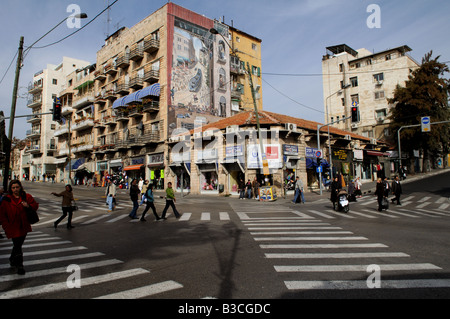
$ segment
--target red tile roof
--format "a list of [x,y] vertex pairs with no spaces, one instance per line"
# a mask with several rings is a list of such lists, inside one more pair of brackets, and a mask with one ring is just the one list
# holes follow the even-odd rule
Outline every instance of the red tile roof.
[[[297,124],[297,128],[317,132],[318,125],[322,125],[322,123],[306,120],[285,115],[266,111],[258,111],[259,121],[261,125],[283,125],[289,123]],[[233,125],[245,126],[252,125],[256,125],[256,117],[254,111],[244,111],[233,116],[202,126],[202,132],[212,128],[220,129],[221,130]],[[366,141],[371,139],[351,132],[350,132],[335,128],[330,125],[330,133],[336,135],[344,136],[349,135],[353,138]],[[326,127],[321,128],[321,132],[328,132],[328,128]],[[191,129],[190,133],[191,135],[196,131]]]

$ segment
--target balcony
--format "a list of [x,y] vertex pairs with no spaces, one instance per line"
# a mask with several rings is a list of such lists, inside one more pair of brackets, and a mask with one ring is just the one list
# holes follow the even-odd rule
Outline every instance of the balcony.
[[69,130],[68,129],[68,125],[65,125],[61,127],[57,130],[55,130],[54,135],[56,137],[62,136],[63,135],[68,134]]
[[146,102],[144,101],[143,107],[143,111],[146,112],[152,113],[153,112],[159,112],[159,106],[160,108],[159,101],[150,101]]
[[120,68],[124,68],[128,67],[130,63],[129,60],[129,55],[119,55],[117,58],[116,62],[116,66]]
[[27,138],[33,138],[40,137],[41,133],[39,129],[34,129],[30,130],[27,130],[26,135]]
[[129,119],[128,112],[123,112],[119,111],[117,112],[116,113],[116,120],[117,122],[124,121],[128,121]]
[[144,51],[143,47],[139,46],[140,45],[137,45],[133,46],[130,52],[129,58],[134,61],[138,61],[142,59],[144,55]]
[[89,92],[81,97],[76,99],[77,100],[73,100],[72,105],[73,108],[78,109],[90,105],[88,104],[93,104],[95,100],[94,94],[93,90],[92,92]]
[[27,123],[37,123],[41,121],[42,117],[41,115],[30,115],[32,116],[27,116]]
[[146,70],[143,77],[143,80],[147,82],[154,83],[159,81],[159,70]]
[[39,81],[29,85],[28,88],[28,92],[31,94],[38,93],[36,92],[42,91],[43,87],[43,81],[41,80]]
[[116,93],[114,89],[108,89],[110,90],[106,90],[104,94],[104,98],[111,100],[115,100],[116,98]]
[[144,82],[142,77],[136,76],[132,78],[131,78],[129,82],[129,87],[135,89],[139,89],[143,88],[143,82]]
[[95,72],[94,73],[94,80],[104,81],[106,78],[106,76],[103,68],[101,68]]
[[159,40],[154,39],[144,40],[144,49],[143,47],[144,52],[151,53],[155,52],[159,50],[160,43]]
[[70,106],[63,106],[61,112],[62,115],[64,116],[72,113],[75,110]]
[[78,131],[91,128],[94,127],[94,122],[93,118],[84,118],[74,124],[71,129],[74,131]]
[[141,106],[138,106],[134,107],[130,110],[129,111],[128,116],[131,117],[138,117],[143,116],[143,107]]
[[112,116],[108,116],[110,117],[107,117],[103,120],[106,126],[107,125],[115,125],[117,124],[116,117]]
[[28,150],[29,153],[32,154],[37,154],[41,153],[41,150],[40,145],[31,145]]
[[113,76],[118,72],[117,69],[116,65],[114,64],[107,64],[106,66],[105,64],[104,70],[105,74],[109,74],[109,75]]
[[116,92],[118,94],[129,94],[129,84],[122,83],[118,83],[117,85]]
[[33,99],[28,101],[27,106],[27,107],[32,108],[34,108],[42,105],[42,96],[41,96],[37,98],[33,98]]

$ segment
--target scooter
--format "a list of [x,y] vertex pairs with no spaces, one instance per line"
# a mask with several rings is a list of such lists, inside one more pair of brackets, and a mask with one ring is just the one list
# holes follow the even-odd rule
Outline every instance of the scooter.
[[337,211],[343,211],[344,213],[348,213],[349,209],[349,205],[348,194],[345,190],[341,190],[337,195],[338,199],[336,203],[334,203],[334,210]]

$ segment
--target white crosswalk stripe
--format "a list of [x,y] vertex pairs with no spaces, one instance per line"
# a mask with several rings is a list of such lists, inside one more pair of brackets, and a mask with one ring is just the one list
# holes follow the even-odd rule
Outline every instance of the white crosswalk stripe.
[[[79,253],[80,250],[87,250],[86,247],[75,246],[69,241],[63,241],[59,238],[37,231],[29,233],[23,247],[25,259],[24,266],[27,270],[25,275],[10,274],[9,254],[0,255],[0,299],[30,298],[55,293],[72,291],[66,281],[61,281],[61,275],[70,277],[67,265],[74,264],[86,275],[80,278],[80,283],[82,287],[109,283],[113,288],[115,281],[122,279],[148,275],[151,271],[141,268],[123,269],[123,261],[116,259],[108,259],[106,255],[100,252],[93,252]],[[128,290],[120,291],[96,298],[106,299],[110,298],[133,299],[146,297],[173,290],[183,288],[183,285],[174,281],[166,281],[158,283],[148,284]],[[0,242],[1,250],[11,250],[11,242],[3,237]],[[66,247],[57,249],[45,249],[45,247],[53,245],[62,245]],[[90,269],[96,269],[96,275],[92,276],[86,271]],[[121,265],[118,271],[110,267]],[[25,286],[30,279],[33,286]],[[105,268],[103,275],[97,273]],[[17,281],[17,285],[12,283]]]
[[[357,289],[369,289],[367,281],[356,279],[347,279],[351,273],[360,273],[368,277],[368,266],[374,264],[382,271],[393,275],[397,273],[401,276],[411,273],[411,279],[393,280],[382,280],[382,288],[395,289],[442,287],[450,287],[450,279],[414,279],[415,272],[423,273],[423,271],[442,271],[442,268],[430,263],[422,263],[408,262],[411,256],[403,252],[390,251],[389,247],[382,243],[371,243],[368,238],[364,237],[334,226],[324,226],[320,219],[309,220],[298,225],[298,221],[287,218],[278,218],[275,224],[269,215],[266,219],[262,218],[255,219],[247,218],[242,220],[244,224],[255,241],[260,243],[259,247],[265,251],[264,256],[269,261],[274,261],[274,271],[291,277],[283,282],[288,290]],[[392,216],[390,211],[386,212],[381,212],[364,209],[364,213],[354,215],[364,218],[381,218],[385,215],[391,218],[422,218],[426,216],[414,215],[407,210],[403,215]],[[326,210],[326,219],[338,219],[337,213],[343,216],[351,216],[342,213]],[[319,216],[316,211],[310,210],[307,212]],[[308,273],[308,277],[295,275]],[[344,280],[336,280],[336,274]],[[340,260],[334,265],[331,260]],[[312,275],[317,280],[308,280]],[[329,218],[330,214],[334,212],[333,218]],[[363,261],[363,263],[355,263],[355,261]]]

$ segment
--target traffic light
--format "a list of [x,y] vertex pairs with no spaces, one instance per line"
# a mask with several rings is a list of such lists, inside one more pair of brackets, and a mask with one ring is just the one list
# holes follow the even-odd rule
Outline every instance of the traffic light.
[[352,106],[351,109],[351,119],[352,123],[360,122],[359,121],[359,111],[358,106]]
[[61,103],[59,98],[55,98],[54,100],[53,107],[53,121],[57,121],[57,122],[61,121]]

